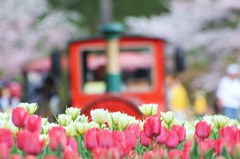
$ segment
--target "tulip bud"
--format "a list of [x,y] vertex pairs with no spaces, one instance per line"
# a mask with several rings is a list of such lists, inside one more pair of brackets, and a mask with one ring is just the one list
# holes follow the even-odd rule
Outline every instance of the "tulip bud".
[[182,158],[183,154],[183,152],[179,150],[170,150],[168,154],[169,155],[169,159],[173,159]]
[[28,118],[29,114],[28,113],[25,109],[26,108],[21,107],[17,107],[13,109],[12,114],[12,122],[13,122],[15,126],[20,127],[24,127]]
[[100,147],[104,147],[108,148],[112,147],[114,143],[113,139],[112,132],[108,130],[101,130],[97,132],[97,136],[98,144]]
[[221,115],[214,115],[213,120],[213,124],[214,122],[215,127],[219,129],[222,128],[227,125],[230,120],[228,117]]
[[165,121],[163,122],[169,126],[173,125],[175,121],[175,114],[173,112],[169,111],[165,113],[163,112],[161,112],[162,120]]
[[93,129],[89,129],[84,135],[84,141],[86,148],[91,150],[97,147],[98,147],[97,132],[100,131],[96,128],[91,128]]
[[195,132],[198,137],[204,139],[204,138],[208,138],[210,134],[211,127],[212,126],[208,125],[208,123],[204,121],[200,121],[196,124],[196,128]]
[[183,126],[175,125],[172,127],[173,132],[174,130],[178,135],[179,139],[179,143],[183,142],[185,140],[186,136],[186,131],[184,127]]
[[54,126],[56,127],[52,127],[49,131],[49,143],[48,145],[54,152],[60,145],[62,149],[64,149],[67,143],[67,138],[66,131],[63,127],[59,126]]
[[75,136],[76,132],[76,128],[74,123],[70,123],[70,124],[64,127],[66,131],[66,133],[68,137]]
[[144,132],[145,131],[141,131],[140,134],[140,141],[141,145],[148,147],[151,143],[152,139],[147,137]]
[[121,115],[118,122],[119,130],[125,130],[126,128],[129,124],[128,115],[126,114],[121,114]]
[[117,125],[120,117],[122,113],[120,113],[119,111],[117,112],[110,113],[109,121],[110,119],[111,121],[114,125]]
[[156,140],[158,144],[164,144],[168,133],[168,131],[165,127],[161,127],[161,131],[160,135],[157,136]]
[[160,134],[161,128],[161,122],[159,118],[157,117],[148,117],[144,125],[144,131],[146,136],[150,138],[155,137],[153,136],[158,136]]
[[101,124],[105,124],[103,123],[107,122],[109,114],[110,113],[106,110],[102,109],[94,109],[96,110],[91,110],[91,112],[90,112],[92,120],[101,125]]
[[58,114],[58,119],[57,120],[58,124],[62,126],[66,126],[70,124],[72,121],[71,117],[65,114],[60,114],[59,116]]
[[8,129],[0,129],[0,143],[7,143],[5,144],[9,147],[7,148],[11,148],[14,144],[14,136],[12,132]]
[[177,146],[179,143],[179,138],[176,132],[174,131],[169,131],[166,138],[165,143],[166,148],[173,148],[177,147]]
[[0,141],[0,151],[1,149],[0,154],[0,158],[3,159],[8,159],[10,155],[10,149],[6,143],[2,142],[2,144]]
[[139,107],[140,111],[146,116],[152,116],[157,114],[158,104],[143,104],[143,105]]
[[26,109],[30,115],[34,114],[38,108],[37,104],[35,103],[20,103],[18,106],[18,107],[22,107]]
[[41,123],[42,121],[40,116],[34,115],[30,115],[27,121],[26,126],[27,130],[34,132],[38,132],[38,134],[41,130],[42,123]]
[[90,128],[90,124],[88,123],[81,123],[77,122],[79,123],[75,123],[76,131],[77,134],[82,135]]
[[71,108],[67,108],[65,111],[66,114],[70,116],[71,116],[71,117],[74,122],[75,118],[76,120],[79,115],[80,113],[80,108],[76,108],[70,107]]

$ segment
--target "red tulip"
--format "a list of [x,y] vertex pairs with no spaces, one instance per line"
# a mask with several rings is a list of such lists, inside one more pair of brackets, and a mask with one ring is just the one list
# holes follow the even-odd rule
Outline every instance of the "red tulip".
[[4,143],[9,147],[7,148],[11,148],[14,144],[14,136],[12,132],[8,129],[6,129],[0,128],[0,143]]
[[0,158],[3,159],[9,159],[10,153],[10,149],[7,143],[3,142],[4,143],[0,143]]
[[144,131],[146,136],[150,138],[154,137],[159,135],[161,130],[161,122],[159,118],[158,117],[154,117],[150,116],[150,118],[149,116],[144,124]]
[[77,152],[78,152],[78,144],[76,140],[71,137],[68,137],[67,140],[67,146],[70,147],[71,147],[71,149]]
[[36,132],[40,133],[42,125],[41,117],[36,115],[30,115],[28,118],[27,123],[26,121],[26,126],[27,130],[31,131],[32,132]]
[[84,142],[87,149],[93,149],[97,147],[98,147],[97,132],[100,131],[96,128],[91,128],[93,129],[89,129],[84,135]]
[[55,151],[59,146],[63,149],[64,149],[67,144],[67,137],[66,132],[64,128],[60,126],[54,126],[56,127],[52,127],[49,131],[49,138],[50,140],[48,146],[49,146],[51,150]]
[[172,125],[172,130],[176,132],[178,135],[179,139],[179,143],[183,142],[185,140],[186,136],[186,131],[184,127],[183,126],[175,125],[173,127]]
[[97,136],[98,146],[103,147],[104,147],[108,148],[113,146],[114,144],[113,138],[112,136],[112,132],[108,130],[100,130],[97,132]]
[[183,152],[179,150],[170,150],[168,154],[169,155],[169,159],[181,159],[183,155]]
[[147,137],[144,132],[145,131],[141,131],[140,134],[140,141],[141,145],[148,147],[151,143],[152,139]]
[[160,135],[157,136],[156,140],[158,144],[164,144],[167,136],[168,131],[165,127],[161,127],[161,131]]
[[20,127],[24,127],[28,118],[29,114],[28,114],[27,110],[22,107],[17,107],[13,109],[12,114],[12,121],[15,126]]
[[211,128],[209,124],[205,121],[200,121],[196,124],[196,128],[195,132],[198,137],[204,139],[204,138],[208,138],[210,134],[210,130]]
[[167,148],[175,148],[179,143],[179,139],[178,135],[175,131],[171,130],[173,131],[169,131],[166,138],[165,145]]
[[40,153],[41,152],[44,145],[44,140],[40,141],[39,138],[39,134],[35,132],[34,133],[26,130],[21,130],[23,131],[18,132],[17,137],[17,144],[19,148],[19,149],[23,150],[26,154],[36,155]]
[[136,135],[136,137],[139,137],[140,135],[140,130],[141,132],[139,124],[132,124],[128,125],[129,126],[125,129],[128,130],[132,130]]

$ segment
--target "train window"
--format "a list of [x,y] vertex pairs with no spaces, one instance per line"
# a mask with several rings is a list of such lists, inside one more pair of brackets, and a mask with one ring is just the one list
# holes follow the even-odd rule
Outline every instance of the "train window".
[[[122,81],[121,92],[140,92],[149,91],[152,86],[152,74],[153,56],[150,48],[121,48],[119,58],[120,70]],[[91,49],[82,51],[83,67],[83,89],[84,93],[89,94],[101,94],[106,92],[106,84],[104,80],[106,71],[106,65],[107,61],[105,53],[103,50],[89,50]]]

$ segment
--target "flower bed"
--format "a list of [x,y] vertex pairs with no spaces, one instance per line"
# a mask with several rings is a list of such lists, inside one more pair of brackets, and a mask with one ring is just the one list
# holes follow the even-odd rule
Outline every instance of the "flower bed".
[[56,117],[57,123],[49,123],[47,119],[33,114],[38,109],[36,104],[21,103],[10,113],[0,113],[0,159],[10,158],[14,159],[27,158],[32,159],[36,158],[55,159],[60,158],[73,159],[84,158],[109,159],[132,158],[138,159],[163,158],[168,158],[173,159],[177,158],[186,159],[195,159],[202,158],[207,159],[224,157],[228,159],[233,158],[239,158],[240,154],[240,123],[236,120],[230,119],[222,115],[204,116],[201,120],[197,120],[193,122],[186,121],[182,122],[176,119],[173,112],[162,112],[160,117],[156,116],[157,112],[157,104],[146,104],[141,106],[140,109],[145,115],[142,120],[137,120],[133,117],[119,112],[111,112],[101,109],[91,110],[91,121],[84,115],[80,115],[80,109],[76,108],[67,108],[65,114],[61,114]]

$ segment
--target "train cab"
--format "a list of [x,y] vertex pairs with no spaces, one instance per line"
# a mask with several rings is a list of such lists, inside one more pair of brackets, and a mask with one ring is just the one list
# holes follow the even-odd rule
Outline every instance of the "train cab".
[[[123,36],[118,39],[119,51],[117,60],[111,61],[119,66],[120,84],[120,88],[119,92],[108,92],[107,90],[106,69],[109,58],[106,57],[106,40],[103,38],[96,38],[72,41],[69,46],[70,81],[71,97],[72,106],[81,108],[81,112],[89,115],[91,109],[102,108],[107,109],[110,111],[118,111],[140,118],[142,114],[139,110],[138,106],[149,103],[155,103],[159,106],[158,110],[163,112],[166,108],[165,93],[165,71],[164,52],[165,42],[163,39],[139,36]],[[112,80],[113,85],[114,87],[114,80]]]

